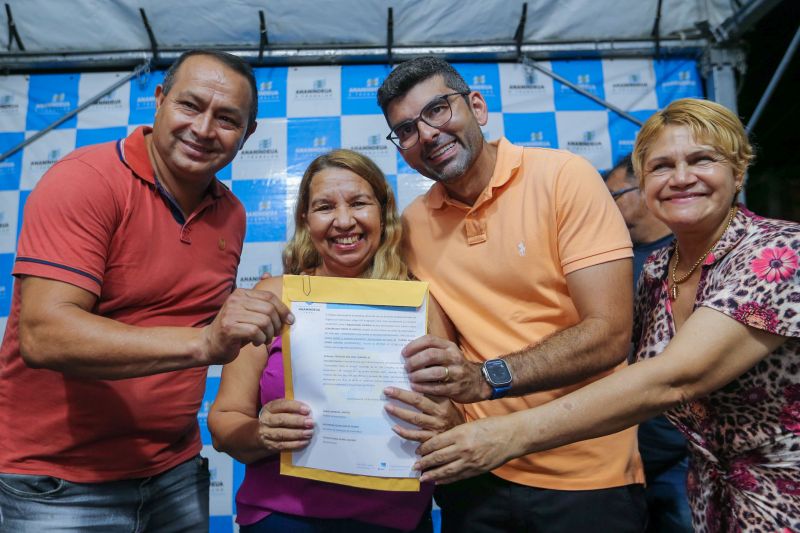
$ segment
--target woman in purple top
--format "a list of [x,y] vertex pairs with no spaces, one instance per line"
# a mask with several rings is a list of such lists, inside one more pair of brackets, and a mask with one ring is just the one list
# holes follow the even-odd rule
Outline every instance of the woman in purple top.
[[[351,532],[432,531],[430,508],[432,486],[424,483],[420,492],[394,492],[362,489],[294,477],[279,475],[279,452],[301,449],[309,443],[314,430],[313,414],[303,402],[285,399],[280,336],[270,344],[245,346],[236,360],[224,367],[218,395],[209,415],[208,422],[215,448],[246,464],[245,479],[237,495],[237,521],[242,532]],[[307,169],[301,182],[295,214],[295,233],[283,252],[284,272],[294,274],[403,280],[409,278],[400,254],[401,226],[391,189],[379,168],[368,158],[348,150],[337,150],[316,158]],[[412,401],[421,411],[419,441],[459,423],[460,415],[448,400],[428,398],[415,393],[395,391],[392,395]],[[452,328],[436,303],[432,300],[429,311],[431,332],[452,338]],[[278,277],[262,280],[256,288],[281,296],[282,280]]]

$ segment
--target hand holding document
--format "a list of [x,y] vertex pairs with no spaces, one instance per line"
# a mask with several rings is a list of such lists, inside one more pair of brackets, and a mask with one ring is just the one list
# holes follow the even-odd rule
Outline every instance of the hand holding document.
[[299,399],[310,406],[316,429],[309,445],[301,451],[281,454],[281,473],[320,480],[383,490],[419,490],[418,473],[413,468],[417,443],[400,438],[391,428],[401,422],[392,419],[383,409],[389,400],[382,394],[385,387],[410,388],[401,351],[408,342],[426,333],[428,284],[420,282],[298,276],[284,276],[283,298],[295,316],[295,323],[283,334],[284,360],[287,398]]

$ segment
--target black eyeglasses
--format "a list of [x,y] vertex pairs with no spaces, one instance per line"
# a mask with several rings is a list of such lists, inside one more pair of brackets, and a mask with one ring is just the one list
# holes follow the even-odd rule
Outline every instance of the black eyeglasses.
[[466,96],[470,92],[454,92],[438,96],[430,101],[422,110],[416,119],[403,122],[394,127],[386,139],[392,141],[400,150],[407,150],[416,145],[419,140],[419,135],[418,122],[421,121],[432,127],[437,128],[441,127],[448,123],[452,116],[452,109],[449,100],[450,97],[457,95]]
[[611,192],[611,195],[614,200],[616,200],[625,194],[639,189],[639,187],[633,186],[631,187],[630,187]]

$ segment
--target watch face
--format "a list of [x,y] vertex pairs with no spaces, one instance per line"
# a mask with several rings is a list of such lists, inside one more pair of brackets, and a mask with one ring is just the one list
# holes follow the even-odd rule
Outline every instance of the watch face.
[[486,362],[484,366],[488,380],[493,385],[507,385],[513,380],[505,362],[501,360],[491,360]]

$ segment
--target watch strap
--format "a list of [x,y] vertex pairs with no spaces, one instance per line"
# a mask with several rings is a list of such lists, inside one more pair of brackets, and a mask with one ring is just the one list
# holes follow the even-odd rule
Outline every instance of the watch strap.
[[511,388],[511,384],[503,386],[498,386],[496,387],[492,386],[492,390],[490,398],[492,400],[502,398],[506,396]]

